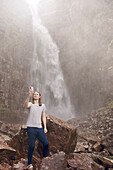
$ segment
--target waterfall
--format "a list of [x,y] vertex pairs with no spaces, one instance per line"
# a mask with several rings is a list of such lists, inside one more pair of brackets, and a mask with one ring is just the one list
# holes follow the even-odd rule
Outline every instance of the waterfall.
[[42,95],[42,103],[46,103],[45,104],[47,108],[47,113],[51,115],[55,116],[61,119],[66,120],[70,119],[75,116],[73,116],[73,110],[72,106],[70,102],[70,97],[67,91],[66,85],[64,81],[63,74],[60,66],[59,57],[59,50],[57,46],[50,35],[47,29],[42,23],[38,13],[38,8],[40,0],[26,0],[27,3],[31,12],[32,17],[33,33],[33,42],[29,42],[34,44],[33,45],[33,55],[31,59],[30,78],[30,85],[33,85],[36,89],[40,91]]

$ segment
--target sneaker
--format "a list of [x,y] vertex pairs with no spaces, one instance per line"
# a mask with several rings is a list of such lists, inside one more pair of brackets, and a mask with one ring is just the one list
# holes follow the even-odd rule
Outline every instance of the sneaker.
[[27,167],[28,170],[33,170],[33,165],[31,164],[30,163]]

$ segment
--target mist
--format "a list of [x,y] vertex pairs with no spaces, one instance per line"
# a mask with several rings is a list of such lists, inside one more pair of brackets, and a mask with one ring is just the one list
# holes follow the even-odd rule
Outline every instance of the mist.
[[[71,97],[71,101],[75,108],[75,116],[83,116],[90,112],[94,109],[103,106],[107,102],[109,98],[112,98],[112,81],[113,71],[112,67],[113,63],[112,56],[113,58],[113,32],[112,28],[113,24],[113,2],[104,0],[100,1],[94,0],[91,1],[87,0],[85,1],[82,0],[78,1],[70,1],[70,3],[67,1],[57,1],[55,4],[55,0],[51,5],[51,2],[48,2],[45,7],[42,4],[40,6],[41,16],[44,23],[49,30],[55,41],[58,45],[60,49],[60,60],[66,83],[68,87],[69,93]],[[49,13],[48,11],[47,8],[49,8]]]
[[[103,0],[99,1],[95,0],[53,0],[45,0],[39,1],[37,8],[39,19],[46,30],[45,35],[39,30],[36,42],[37,43],[36,52],[42,69],[38,71],[35,59],[33,63],[34,42],[33,29],[33,18],[29,6],[25,0],[8,0],[10,1],[0,0],[0,69],[0,74],[1,78],[0,87],[1,91],[0,102],[1,102],[0,109],[0,113],[1,119],[8,119],[14,122],[17,118],[17,122],[21,121],[22,116],[26,115],[26,111],[24,110],[23,105],[28,93],[28,89],[33,81],[33,86],[37,87],[37,84],[42,93],[42,101],[44,101],[47,107],[47,113],[54,115],[62,119],[69,119],[72,117],[81,117],[86,115],[94,109],[101,107],[111,98],[113,98],[112,86],[113,82],[113,14],[113,2],[109,0]],[[54,46],[53,50],[49,49],[47,34],[49,34],[49,40]],[[51,53],[51,59],[53,57],[55,65],[46,63],[49,59]],[[65,118],[66,106],[69,106]],[[59,91],[61,95],[59,100],[58,96]],[[32,69],[36,67],[35,72]],[[37,76],[39,80],[36,79]],[[55,96],[55,91],[57,95]]]

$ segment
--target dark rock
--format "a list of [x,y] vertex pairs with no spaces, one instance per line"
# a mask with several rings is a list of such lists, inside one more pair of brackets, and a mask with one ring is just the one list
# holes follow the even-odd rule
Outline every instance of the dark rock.
[[0,165],[0,170],[8,170],[8,168],[3,167],[5,166]]
[[76,170],[74,168],[70,167],[68,168],[65,169],[67,170]]
[[93,137],[88,138],[88,145],[89,143],[93,145],[100,141],[101,140],[97,137],[95,136],[91,136]]
[[13,165],[13,169],[16,170],[17,169],[18,170],[22,170],[27,169],[27,160],[23,159],[22,157],[20,161],[17,161],[19,162]]
[[74,153],[78,153],[83,152],[81,153],[86,152],[87,152],[87,150],[84,145],[78,145],[77,143],[76,150],[75,148]]
[[50,146],[49,149],[52,153],[55,153],[57,151],[63,151],[67,154],[71,153],[72,151],[73,153],[76,146],[77,140],[77,129],[73,126],[72,126],[65,122],[53,116],[48,115],[47,118],[47,125],[48,131],[47,136],[49,143]]
[[[76,128],[61,120],[55,117],[51,116],[47,116],[47,123],[48,133],[46,134],[49,144],[49,152],[53,154],[58,152],[60,151],[64,151],[65,153],[69,153],[74,151],[77,141],[77,130]],[[28,142],[27,131],[25,127],[23,128],[20,129],[22,130],[19,130],[18,134],[17,134],[13,137],[9,143],[10,145],[11,146],[16,149],[18,156],[18,157],[22,158],[21,157],[25,158],[27,154],[28,148]],[[35,143],[35,148],[34,155],[37,156],[37,148],[38,150],[38,156],[42,156],[42,145],[37,139],[36,145]],[[38,144],[38,149],[37,147]]]
[[105,158],[101,157],[98,157],[98,159],[102,165],[106,168],[113,168],[113,163],[112,160],[111,162],[109,158],[109,160]]
[[4,162],[8,163],[9,161],[17,159],[16,158],[16,150],[4,143],[0,141],[0,163]]
[[108,134],[104,137],[101,139],[101,142],[105,149],[106,148],[113,156],[113,133],[110,133]]
[[47,157],[42,160],[41,166],[41,170],[47,170],[45,169],[52,170],[65,170],[67,165],[66,160],[65,153],[61,151],[61,152],[55,154],[50,157]]
[[18,124],[12,124],[4,122],[0,122],[1,123],[0,126],[0,141],[7,143],[7,142],[11,140],[12,137],[16,135],[16,134],[20,128],[21,126]]
[[113,155],[113,147],[109,147],[107,148],[110,154]]
[[98,156],[94,155],[96,156],[93,155],[92,157],[95,162],[105,167],[106,168],[113,168],[113,161],[105,157],[100,156],[96,155]]
[[103,150],[103,147],[101,143],[96,143],[93,147],[94,150],[98,152],[99,152]]
[[110,133],[108,134],[104,137],[101,139],[101,143],[106,147],[113,146],[113,133]]
[[3,167],[9,170],[12,170],[12,166],[7,163],[3,162],[2,165]]
[[17,159],[24,158],[26,158],[28,150],[28,142],[27,129],[25,128],[21,128],[18,132],[8,143],[10,146],[14,148],[17,152]]
[[92,162],[91,164],[92,170],[105,170],[105,168],[101,165],[97,164],[96,162]]
[[16,170],[16,169],[19,170],[23,170],[24,166],[24,164],[20,162],[17,163],[19,164],[14,164],[13,169]]
[[108,150],[106,149],[104,149],[104,150],[98,153],[98,155],[106,157],[111,155],[110,154]]
[[[113,122],[113,111],[111,110],[111,106],[112,102],[110,103],[105,107],[101,108],[91,112],[90,114],[82,118],[78,119],[73,119],[68,121],[68,123],[69,123],[75,126],[76,128],[77,126],[78,133],[82,133],[87,139],[90,138],[92,138],[94,135],[95,139],[91,142],[98,142],[98,139],[99,139],[103,138],[106,134],[110,134],[112,132]],[[94,145],[94,143],[91,144]],[[96,138],[97,140],[95,140]]]
[[0,133],[0,141],[5,142],[10,141],[12,139],[6,134]]
[[67,167],[70,168],[70,167],[75,169],[84,170],[92,170],[92,167],[91,166],[93,162],[92,158],[88,156],[88,155],[84,153],[85,154],[75,154],[74,152],[73,157],[74,158],[68,159],[67,163],[68,161],[68,163]]

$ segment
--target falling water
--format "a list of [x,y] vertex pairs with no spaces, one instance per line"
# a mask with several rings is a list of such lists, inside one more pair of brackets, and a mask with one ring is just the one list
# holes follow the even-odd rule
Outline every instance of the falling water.
[[32,85],[38,90],[42,93],[42,100],[44,104],[45,102],[47,109],[47,113],[55,116],[64,120],[67,120],[73,117],[74,117],[72,113],[73,111],[72,106],[70,103],[70,97],[68,94],[64,80],[61,68],[60,69],[59,54],[59,50],[57,46],[53,41],[47,29],[42,23],[38,13],[39,0],[26,0],[29,6],[32,15],[33,33],[33,55],[31,59],[30,80],[30,85]]

